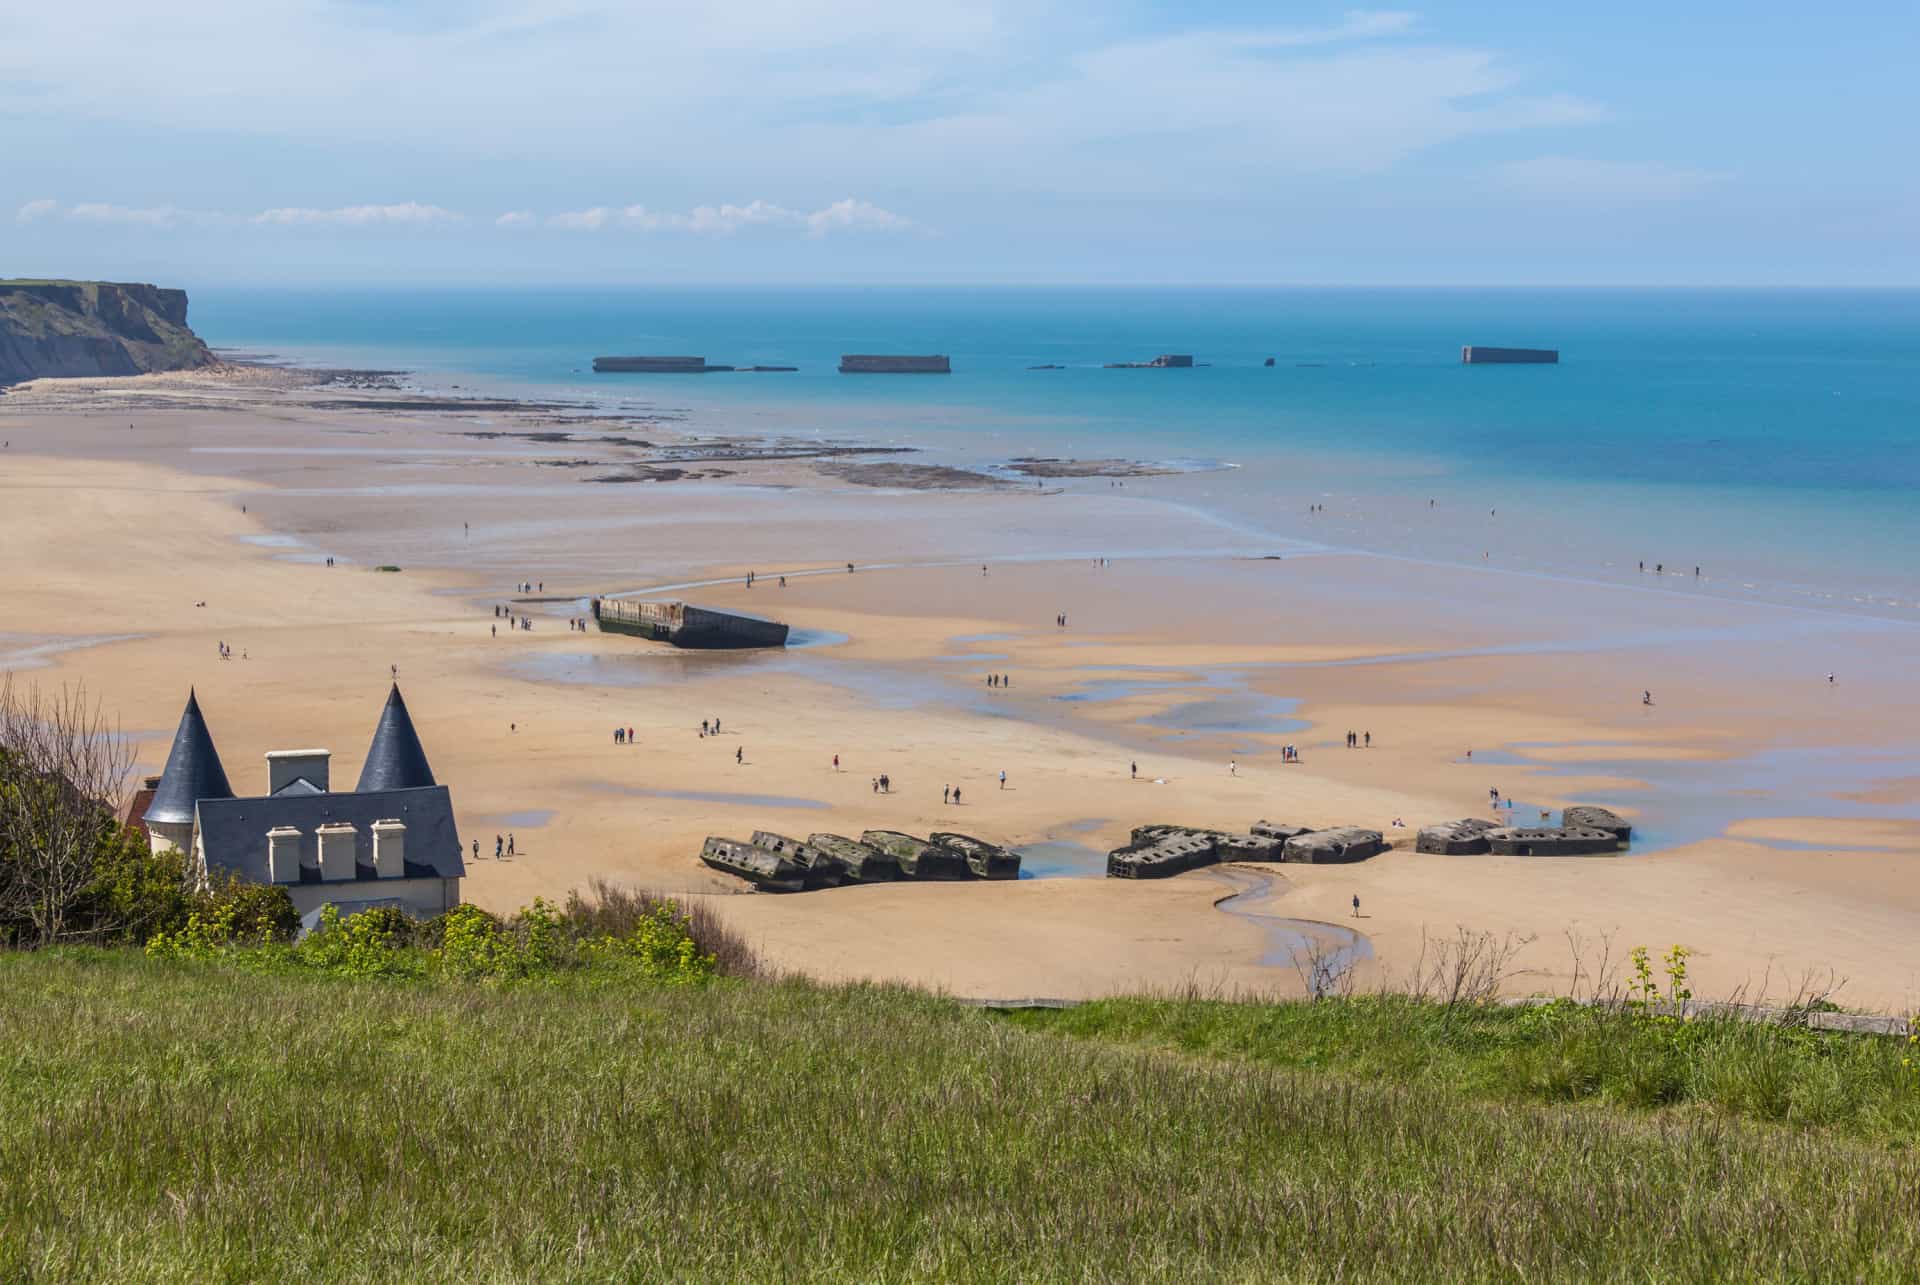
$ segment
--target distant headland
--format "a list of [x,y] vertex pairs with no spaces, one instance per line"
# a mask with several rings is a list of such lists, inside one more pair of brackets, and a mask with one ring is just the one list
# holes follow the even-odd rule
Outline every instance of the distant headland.
[[145,284],[33,279],[0,280],[0,386],[43,377],[116,376],[198,368],[214,364],[213,354],[187,324],[188,298],[184,291]]

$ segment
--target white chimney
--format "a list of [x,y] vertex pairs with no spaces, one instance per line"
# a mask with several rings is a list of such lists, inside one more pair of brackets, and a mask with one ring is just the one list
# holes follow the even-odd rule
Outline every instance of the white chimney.
[[406,825],[397,819],[383,819],[373,823],[372,827],[375,867],[378,878],[398,878],[404,876],[404,849]]
[[320,874],[323,881],[353,880],[356,876],[356,830],[350,823],[334,822],[319,827],[316,833],[318,838]]
[[281,826],[267,832],[269,881],[278,884],[300,882],[300,859],[301,831],[295,827]]
[[328,791],[330,787],[329,777],[330,751],[326,749],[273,750],[266,755],[269,767],[269,794],[275,794],[296,779],[304,778],[321,791]]

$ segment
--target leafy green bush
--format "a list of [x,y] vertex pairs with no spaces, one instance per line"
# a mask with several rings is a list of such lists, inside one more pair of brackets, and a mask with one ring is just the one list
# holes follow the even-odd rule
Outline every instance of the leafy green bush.
[[384,976],[418,976],[424,971],[419,954],[407,948],[413,921],[405,913],[391,907],[371,907],[343,919],[337,906],[329,904],[322,907],[320,925],[295,947],[294,960],[300,964],[338,975],[361,977]]

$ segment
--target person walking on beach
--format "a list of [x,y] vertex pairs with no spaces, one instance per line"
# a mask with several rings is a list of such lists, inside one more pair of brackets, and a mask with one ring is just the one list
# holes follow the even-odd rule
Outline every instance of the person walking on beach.
[[1237,776],[1237,761],[1233,760],[1230,760],[1229,767],[1230,776]]
[[943,785],[943,806],[950,803],[951,787]]
[[1371,742],[1371,735],[1370,730],[1363,733],[1364,748],[1370,748]]
[[701,724],[700,731],[701,736],[704,737],[708,734],[708,720],[703,720]]
[[1137,761],[1130,761],[1130,779],[1137,780],[1137,776],[1138,770],[1137,765]]
[[1360,898],[1356,893],[1352,899],[1352,909],[1353,917],[1360,917]]
[[833,769],[836,773],[840,771],[840,757],[837,753],[833,755],[832,764]]
[[999,788],[1003,790],[1006,788],[1007,774],[1003,768],[999,774]]
[[743,746],[738,746],[736,749],[736,765],[743,765]]
[[480,846],[477,838],[472,841],[472,849],[473,859],[476,861],[480,859]]
[[955,786],[952,791],[952,803],[956,806],[960,805],[961,801],[961,791],[959,787]]
[[510,831],[507,837],[506,853],[508,857],[512,857],[515,852],[515,837]]
[[495,860],[501,859],[504,851],[504,839],[500,834],[496,833],[495,848]]
[[1643,705],[1650,706],[1653,704],[1651,697],[1650,689],[1643,691]]

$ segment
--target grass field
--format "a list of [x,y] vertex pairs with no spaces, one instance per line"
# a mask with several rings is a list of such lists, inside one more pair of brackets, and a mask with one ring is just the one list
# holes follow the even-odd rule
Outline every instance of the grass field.
[[1920,1153],[1894,1127],[1773,1124],[1702,1103],[1648,1110],[1594,1100],[1557,1106],[1512,1100],[1453,1065],[1400,1070],[1326,1053],[1295,1067],[1275,1049],[1328,1032],[1281,1026],[1229,1035],[1234,1013],[1195,1019],[1213,1038],[1171,1037],[1180,1007],[1013,1021],[902,990],[735,981],[668,987],[573,978],[515,985],[350,979],[147,959],[126,951],[0,955],[0,1280],[1063,1279],[1913,1279],[1920,1274]]

